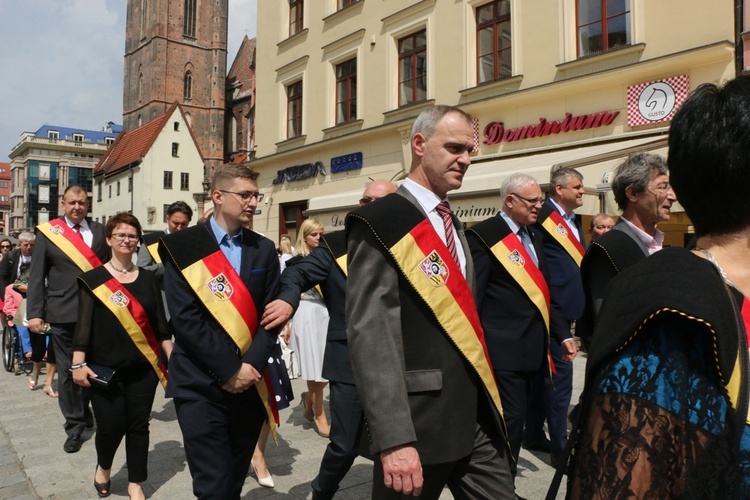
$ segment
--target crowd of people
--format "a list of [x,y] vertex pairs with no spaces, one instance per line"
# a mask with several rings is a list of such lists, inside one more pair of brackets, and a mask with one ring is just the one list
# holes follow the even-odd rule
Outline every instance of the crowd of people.
[[[670,125],[669,160],[652,153],[634,153],[618,166],[611,185],[621,216],[597,214],[590,221],[588,242],[575,210],[583,204],[583,174],[570,167],[553,168],[546,199],[537,179],[520,173],[508,176],[498,190],[497,215],[466,229],[449,209],[448,193],[460,188],[474,148],[472,118],[459,108],[437,105],[425,109],[412,125],[410,173],[399,187],[389,181],[370,182],[343,230],[327,233],[317,219],[303,221],[294,244],[287,236],[276,245],[251,228],[259,197],[257,173],[244,166],[226,165],[215,173],[211,184],[212,216],[191,227],[192,211],[183,201],[169,205],[165,232],[145,235],[137,218],[120,212],[103,225],[88,219],[88,198],[82,186],[68,185],[61,200],[63,215],[19,236],[19,249],[8,239],[0,241],[0,282],[4,291],[3,321],[18,331],[24,360],[32,364],[27,386],[35,391],[46,360],[44,394],[57,399],[64,422],[66,453],[80,451],[84,429],[96,425],[94,489],[99,497],[110,496],[113,457],[125,437],[129,498],[145,498],[151,408],[159,384],[174,403],[196,498],[238,498],[250,467],[263,487],[275,487],[264,456],[268,436],[276,436],[279,413],[294,398],[280,347],[280,334],[296,351],[307,390],[299,396],[302,413],[329,442],[311,486],[313,499],[331,499],[359,453],[374,460],[372,498],[439,497],[445,486],[460,499],[514,499],[520,447],[548,453],[558,473],[549,493],[554,498],[561,476],[567,473],[569,498],[748,498],[750,492],[750,366],[747,331],[750,327],[750,204],[747,200],[750,138],[750,75],[741,75],[723,86],[701,85],[681,107]],[[658,224],[667,221],[678,199],[695,227],[691,249],[666,248]],[[588,353],[585,388],[575,411],[569,416],[577,336]],[[323,404],[329,386],[330,421]]]

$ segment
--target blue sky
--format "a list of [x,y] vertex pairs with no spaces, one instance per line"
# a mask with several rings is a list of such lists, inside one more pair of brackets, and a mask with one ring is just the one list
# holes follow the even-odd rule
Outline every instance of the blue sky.
[[[107,122],[122,123],[123,67],[125,36],[126,0],[0,0],[0,161],[9,162],[8,154],[19,141],[22,132],[32,132],[46,124],[96,130],[101,130]],[[255,37],[257,0],[230,0],[229,12],[228,67],[232,63],[247,29],[249,38]]]

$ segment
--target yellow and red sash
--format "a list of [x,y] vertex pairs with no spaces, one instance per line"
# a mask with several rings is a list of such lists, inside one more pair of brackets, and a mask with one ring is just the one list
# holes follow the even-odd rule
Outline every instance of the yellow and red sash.
[[163,387],[166,387],[167,379],[167,371],[161,360],[161,349],[157,338],[144,308],[130,292],[115,278],[110,275],[104,268],[100,266],[101,272],[91,276],[85,276],[79,277],[100,301],[118,320],[124,328],[138,350],[145,357],[156,373]]
[[558,211],[552,208],[547,218],[543,221],[541,225],[544,229],[573,259],[579,267],[585,253],[585,249],[576,237],[573,231]]
[[541,314],[548,332],[550,328],[550,294],[548,285],[540,270],[534,263],[523,244],[515,233],[511,232],[489,249],[493,255],[507,272],[520,286]]
[[[204,256],[196,259],[186,258],[172,238],[161,238],[161,243],[192,290],[214,319],[237,346],[242,357],[248,350],[259,325],[259,318],[253,298],[244,282],[234,269],[212,236],[200,234],[200,238],[192,240],[207,246]],[[273,436],[276,440],[276,427],[279,423],[278,408],[275,397],[269,398],[269,394],[273,394],[273,390],[267,369],[263,377],[263,383],[254,384],[266,409]],[[194,235],[198,232],[208,230],[198,226],[189,233],[185,230],[179,233],[181,238]]]
[[54,220],[41,224],[37,226],[37,231],[42,234],[68,257],[84,272],[88,271],[102,265],[101,262],[94,252],[73,229],[71,229],[63,219],[54,219]]
[[[742,383],[742,377],[747,377],[748,373],[742,373],[742,366],[739,348],[738,353],[731,376],[727,385],[727,391],[733,408],[737,408],[740,398],[740,394]],[[741,319],[744,324],[745,330],[748,340],[748,345],[750,350],[750,302],[745,296],[741,306]],[[746,418],[746,424],[750,425],[750,406]]]
[[[429,221],[420,213],[421,221],[402,237],[387,249],[396,261],[400,270],[424,302],[433,312],[443,330],[451,339],[478,375],[500,415],[503,415],[502,405],[493,370],[484,339],[484,334],[472,292],[458,265],[453,258],[450,252]],[[411,203],[399,196],[413,211],[418,210]],[[359,217],[351,213],[349,217]],[[370,221],[363,219],[371,227]]]
[[165,234],[161,232],[147,234],[143,236],[143,241],[146,246],[148,251],[155,263],[162,263],[161,258],[158,252],[158,247],[159,239]]
[[[494,219],[490,219],[469,230],[477,235],[495,259],[510,276],[516,282],[539,311],[543,319],[548,337],[549,337],[551,307],[549,286],[544,276],[531,257],[523,244],[516,234],[505,226],[505,232],[495,224],[489,225]],[[555,375],[556,369],[552,357],[547,352],[550,373]]]

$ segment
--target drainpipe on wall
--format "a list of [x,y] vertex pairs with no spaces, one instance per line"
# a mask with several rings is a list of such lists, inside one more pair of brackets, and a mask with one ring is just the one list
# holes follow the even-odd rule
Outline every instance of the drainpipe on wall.
[[735,48],[735,70],[736,76],[743,72],[745,67],[744,58],[743,39],[742,35],[744,30],[744,0],[734,0],[734,14]]

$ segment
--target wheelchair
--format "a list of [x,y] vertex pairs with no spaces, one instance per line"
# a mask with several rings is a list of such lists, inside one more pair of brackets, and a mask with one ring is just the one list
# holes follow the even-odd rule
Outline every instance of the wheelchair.
[[2,356],[3,366],[7,372],[15,372],[19,374],[22,372],[28,374],[31,372],[32,362],[24,360],[20,336],[16,328],[7,324],[3,325],[2,340]]

